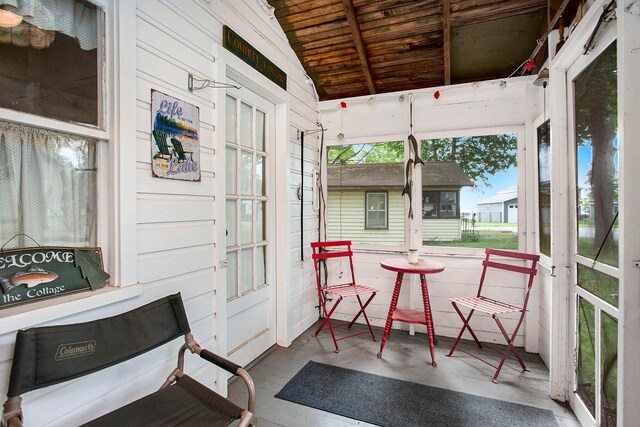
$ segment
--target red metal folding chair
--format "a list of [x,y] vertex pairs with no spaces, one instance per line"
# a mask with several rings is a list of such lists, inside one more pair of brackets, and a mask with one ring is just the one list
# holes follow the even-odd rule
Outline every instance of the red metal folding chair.
[[[496,384],[498,376],[507,357],[516,359],[524,371],[528,370],[514,346],[514,341],[523,320],[536,272],[536,264],[539,260],[539,255],[492,249],[485,249],[486,256],[483,262],[483,268],[478,291],[476,297],[454,298],[448,298],[464,324],[447,356],[451,356],[456,348],[497,369],[492,380]],[[482,349],[483,345],[479,340],[469,324],[471,318],[475,311],[489,314],[495,321],[500,331],[507,342],[507,346],[504,352],[485,343],[485,346],[502,354],[502,358],[497,366],[462,348],[457,346],[465,329],[468,330],[478,347]],[[528,275],[527,289],[523,305],[520,307],[504,302],[485,297],[481,295],[483,285],[488,268],[494,268]],[[498,316],[508,313],[521,313],[515,328],[509,336]],[[491,255],[527,261],[531,261],[531,267],[518,266],[489,260]],[[471,309],[466,318],[460,310],[459,305]],[[513,356],[508,355],[513,352]]]
[[[366,308],[376,294],[377,290],[373,288],[356,284],[353,266],[351,246],[351,241],[328,241],[326,242],[312,242],[311,245],[313,252],[312,256],[314,263],[317,285],[317,289],[321,306],[324,314],[324,319],[314,334],[315,337],[322,331],[325,326],[328,326],[334,342],[335,348],[335,352],[338,353],[339,349],[337,341],[368,333],[365,331],[350,335],[336,338],[334,328],[345,325],[350,329],[362,313],[365,320],[372,338],[375,342],[375,336],[372,329],[365,311]],[[320,263],[326,265],[328,259],[335,259],[338,258],[348,259],[348,266],[351,274],[347,278],[350,282],[322,287],[320,271]],[[337,325],[333,325],[330,318],[344,297],[355,296],[360,306],[360,310],[350,322]],[[327,311],[326,304],[329,295],[336,295],[338,298],[329,311]],[[362,303],[361,295],[370,295],[364,304]]]

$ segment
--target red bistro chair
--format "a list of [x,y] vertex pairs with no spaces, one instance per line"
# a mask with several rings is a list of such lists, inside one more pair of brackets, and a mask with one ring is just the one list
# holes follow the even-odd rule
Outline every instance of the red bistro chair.
[[[463,326],[447,356],[451,356],[457,347],[463,332],[467,329],[480,349],[483,346],[468,323],[475,311],[489,314],[495,321],[500,331],[507,342],[507,346],[504,352],[485,343],[484,345],[502,354],[500,362],[497,366],[460,347],[458,349],[497,369],[492,380],[496,384],[498,376],[507,357],[511,357],[517,360],[524,371],[528,370],[514,346],[514,340],[523,321],[534,278],[537,272],[536,264],[539,260],[539,255],[492,249],[485,249],[486,256],[483,262],[483,268],[478,291],[476,297],[448,298],[463,322]],[[527,289],[523,305],[520,307],[504,302],[485,297],[481,295],[482,288],[488,267],[528,275]],[[508,313],[520,313],[519,320],[510,336],[505,329],[498,316]],[[507,264],[490,260],[491,255],[527,261],[531,261],[531,267],[526,267]],[[459,305],[471,309],[466,318],[460,310]],[[508,355],[511,351],[513,356]]]
[[[339,349],[337,341],[368,333],[366,331],[342,337],[336,338],[334,328],[346,325],[349,329],[362,314],[365,320],[372,338],[375,342],[375,337],[367,316],[365,310],[368,305],[376,294],[377,289],[357,284],[355,280],[352,257],[353,253],[351,249],[351,241],[329,241],[325,242],[312,242],[311,245],[313,252],[312,257],[314,261],[318,294],[320,302],[324,315],[324,320],[314,334],[315,337],[323,330],[325,326],[328,326],[334,342],[335,348],[335,352],[338,353]],[[350,282],[322,287],[320,275],[320,265],[323,261],[326,267],[326,260],[334,258],[339,258],[348,259],[348,265],[351,275],[346,277]],[[343,323],[339,325],[333,325],[330,318],[344,297],[351,297],[356,296],[361,309],[349,323]],[[338,298],[329,311],[327,311],[326,303],[329,295],[334,295]],[[363,305],[361,295],[370,295]]]

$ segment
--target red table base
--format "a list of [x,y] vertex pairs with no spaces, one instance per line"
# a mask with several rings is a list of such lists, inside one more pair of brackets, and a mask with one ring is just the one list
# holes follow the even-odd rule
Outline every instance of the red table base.
[[403,279],[404,273],[398,272],[387,319],[381,343],[380,350],[376,357],[381,358],[384,347],[393,323],[393,321],[399,321],[407,323],[426,325],[431,356],[432,366],[437,366],[434,353],[434,337],[435,333],[432,316],[426,279],[424,274],[420,274],[420,278],[424,311],[409,309],[397,308],[397,304]]

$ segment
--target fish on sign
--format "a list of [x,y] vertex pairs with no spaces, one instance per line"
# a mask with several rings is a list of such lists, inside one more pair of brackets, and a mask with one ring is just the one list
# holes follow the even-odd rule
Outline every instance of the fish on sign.
[[100,248],[72,248],[50,247],[39,247],[0,251],[0,309],[24,303],[81,291],[97,289],[105,284],[109,276],[103,269],[102,253]]
[[31,265],[26,272],[19,272],[8,278],[4,278],[0,277],[0,283],[5,293],[9,293],[13,289],[21,285],[25,285],[27,288],[31,288],[43,283],[48,283],[58,278],[57,274],[52,272],[46,271],[38,267]]

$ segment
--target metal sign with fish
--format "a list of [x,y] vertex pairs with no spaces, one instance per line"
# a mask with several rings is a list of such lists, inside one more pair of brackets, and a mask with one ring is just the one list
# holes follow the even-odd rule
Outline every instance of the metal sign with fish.
[[37,247],[0,251],[0,309],[20,304],[76,292],[97,289],[105,284],[109,276],[103,269],[102,253],[100,248]]

